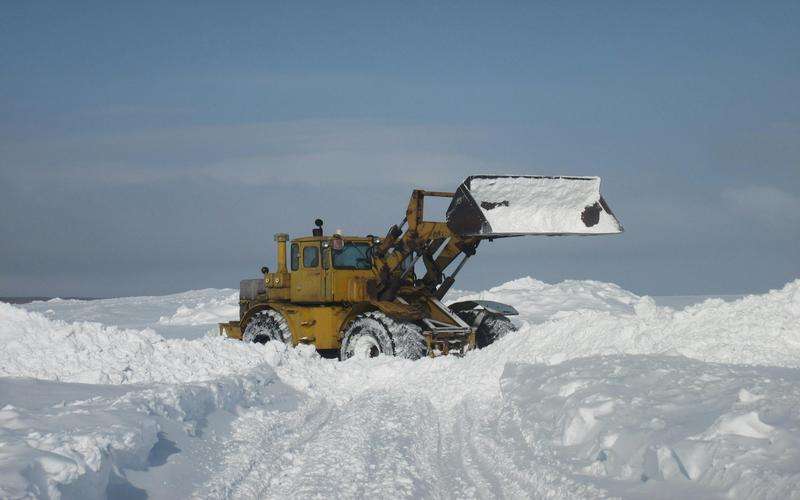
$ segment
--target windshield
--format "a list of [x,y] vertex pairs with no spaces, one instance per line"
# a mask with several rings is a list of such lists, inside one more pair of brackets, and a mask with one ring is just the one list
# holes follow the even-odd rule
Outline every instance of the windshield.
[[339,250],[333,249],[333,264],[334,268],[341,269],[368,270],[372,267],[371,259],[368,252],[370,248],[368,243],[361,243],[345,242],[343,247]]

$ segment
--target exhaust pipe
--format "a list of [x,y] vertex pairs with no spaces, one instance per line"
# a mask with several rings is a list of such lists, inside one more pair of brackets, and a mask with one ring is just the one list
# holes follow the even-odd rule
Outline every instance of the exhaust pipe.
[[287,273],[286,254],[286,242],[288,241],[289,235],[285,233],[278,233],[274,235],[274,239],[277,243],[277,273]]

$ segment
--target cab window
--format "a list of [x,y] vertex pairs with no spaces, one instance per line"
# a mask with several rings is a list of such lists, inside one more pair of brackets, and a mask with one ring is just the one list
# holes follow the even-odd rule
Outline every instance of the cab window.
[[363,243],[345,242],[341,249],[333,249],[333,265],[335,269],[369,270],[372,266],[372,262],[370,256],[370,247],[368,243]]
[[296,272],[299,268],[299,245],[295,243],[291,245],[291,270]]
[[318,267],[319,263],[319,248],[315,246],[307,246],[303,248],[303,266],[306,268]]

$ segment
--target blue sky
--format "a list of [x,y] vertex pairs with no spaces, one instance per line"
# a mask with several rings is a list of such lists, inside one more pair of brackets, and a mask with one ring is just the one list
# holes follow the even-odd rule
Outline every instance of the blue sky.
[[274,260],[272,233],[306,234],[317,216],[348,233],[379,233],[401,218],[412,187],[453,189],[470,173],[602,175],[603,192],[628,231],[616,238],[521,238],[484,245],[457,285],[470,288],[487,287],[524,274],[550,281],[572,278],[612,281],[636,292],[652,294],[759,292],[800,276],[800,2],[699,2],[357,3],[183,2],[130,4],[6,2],[0,8],[0,124],[0,295],[118,295],[163,293],[191,288],[232,286]]

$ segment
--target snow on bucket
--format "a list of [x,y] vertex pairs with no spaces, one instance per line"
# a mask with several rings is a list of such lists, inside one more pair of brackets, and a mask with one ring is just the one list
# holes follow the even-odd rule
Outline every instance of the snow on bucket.
[[450,229],[462,236],[489,238],[528,235],[583,235],[614,234],[622,232],[623,228],[600,194],[600,177],[474,175],[467,178],[459,187],[447,211],[447,222]]

